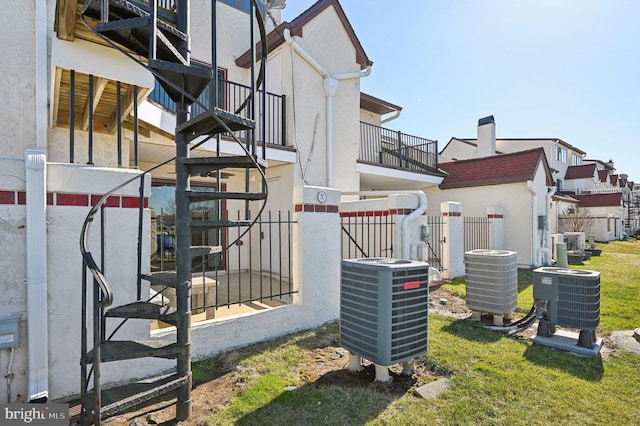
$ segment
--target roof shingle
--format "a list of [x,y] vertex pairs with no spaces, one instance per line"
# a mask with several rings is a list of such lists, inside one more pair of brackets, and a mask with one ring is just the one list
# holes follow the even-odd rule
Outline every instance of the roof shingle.
[[538,167],[541,162],[545,168],[547,179],[546,185],[553,185],[543,148],[534,149],[512,153],[452,162],[440,163],[438,167],[449,174],[440,185],[440,189],[446,189],[523,182],[534,179]]
[[597,207],[616,206],[620,206],[622,201],[622,193],[618,192],[614,193],[592,194],[577,195],[573,195],[572,197],[578,199],[580,202],[580,206],[585,207]]
[[571,166],[568,167],[565,176],[565,180],[587,178],[594,178],[596,171],[596,164],[585,164],[587,165]]

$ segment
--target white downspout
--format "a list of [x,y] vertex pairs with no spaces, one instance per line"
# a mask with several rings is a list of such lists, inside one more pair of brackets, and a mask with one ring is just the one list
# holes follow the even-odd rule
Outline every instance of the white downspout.
[[533,262],[533,266],[537,268],[541,266],[540,259],[540,253],[537,247],[536,235],[537,233],[537,196],[535,191],[533,187],[533,183],[530,179],[527,182],[527,187],[531,194],[532,211],[531,228],[532,233],[531,244],[532,256]]
[[548,226],[551,209],[550,208],[552,198],[556,191],[556,187],[549,187],[545,199],[545,216],[547,221],[547,225],[545,227],[542,232],[543,237],[542,242],[541,254],[546,256],[546,261],[545,265],[552,265],[552,248],[548,247],[549,230]]
[[29,150],[25,151],[26,184],[26,257],[27,315],[28,385],[28,402],[46,402],[48,398],[48,321],[47,292],[47,263],[46,186],[46,156],[42,151]]
[[295,51],[299,55],[324,78],[324,87],[326,99],[326,136],[327,140],[326,157],[326,186],[330,188],[333,187],[333,97],[338,89],[340,80],[352,79],[365,77],[369,75],[371,71],[371,66],[367,66],[364,70],[357,72],[330,75],[328,71],[291,37],[289,29],[285,29],[283,34],[286,41]]
[[418,207],[409,214],[404,216],[401,226],[401,242],[402,250],[398,258],[403,259],[410,259],[410,242],[407,236],[409,224],[423,214],[427,209],[427,198],[425,192],[418,190],[392,190],[390,191],[365,191],[343,192],[342,195],[382,196],[386,196],[400,194],[406,194],[415,195],[418,199]]
[[36,139],[36,150],[43,151],[46,155],[47,149],[48,106],[48,86],[47,82],[48,68],[48,44],[47,11],[47,0],[37,0],[35,3],[35,31],[36,35],[35,46],[35,97]]

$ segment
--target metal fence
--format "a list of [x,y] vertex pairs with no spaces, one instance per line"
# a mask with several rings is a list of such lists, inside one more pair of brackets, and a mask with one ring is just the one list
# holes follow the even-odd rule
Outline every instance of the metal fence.
[[[226,232],[215,232],[216,235],[209,235],[209,242],[202,236],[204,244],[216,244],[219,240],[224,249],[220,254],[199,257],[194,259],[192,271],[192,314],[199,315],[193,321],[215,318],[218,309],[242,305],[262,308],[290,303],[294,291],[291,284],[292,266],[292,229],[295,223],[291,216],[291,212],[264,212],[254,226],[247,230],[247,226],[240,226],[227,229]],[[159,256],[163,256],[162,269],[169,271],[173,268],[174,255],[163,242],[163,247],[158,247]],[[156,226],[161,234],[159,241],[164,240],[164,233],[170,226],[171,220],[165,215],[162,223],[158,222]],[[169,304],[173,303],[172,289],[165,289],[162,294],[169,299]],[[156,266],[161,264],[155,259]],[[236,215],[241,219],[241,212]]]
[[394,235],[394,226],[395,224],[391,215],[383,213],[377,214],[373,212],[350,212],[341,214],[342,240],[342,259],[359,258],[393,257],[394,253],[393,243]]
[[464,251],[468,251],[478,249],[490,249],[489,224],[489,219],[486,217],[464,217],[463,221],[464,223]]
[[439,270],[439,271],[443,271],[442,260],[444,237],[443,239],[443,230],[444,220],[442,216],[427,216],[427,224],[430,230],[430,237],[426,244],[426,248],[427,252],[425,256],[430,266]]

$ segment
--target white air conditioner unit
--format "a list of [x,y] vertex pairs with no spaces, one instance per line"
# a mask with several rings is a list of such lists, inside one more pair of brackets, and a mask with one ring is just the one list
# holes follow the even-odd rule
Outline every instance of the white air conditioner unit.
[[585,236],[585,232],[566,232],[562,235],[564,236],[564,241],[567,245],[567,251],[573,251],[584,252],[585,248],[586,237]]
[[533,296],[536,306],[546,306],[544,317],[539,321],[538,330],[538,336],[550,337],[554,334],[556,325],[580,330],[578,338],[577,346],[592,349],[597,342],[595,331],[599,324],[600,316],[600,272],[594,271],[552,267],[542,267],[534,270]]
[[495,325],[502,325],[504,314],[511,314],[517,307],[518,286],[517,263],[517,251],[478,249],[464,252],[466,283],[466,305],[474,312],[473,319],[479,320],[482,312],[494,314]]
[[339,344],[354,354],[381,366],[387,366],[397,363],[411,360],[427,351],[428,343],[428,297],[429,265],[424,262],[383,258],[342,260]]

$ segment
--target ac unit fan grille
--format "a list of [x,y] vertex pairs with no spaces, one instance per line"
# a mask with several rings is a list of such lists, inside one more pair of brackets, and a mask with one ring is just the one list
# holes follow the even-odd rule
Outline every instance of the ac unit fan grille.
[[596,329],[599,324],[600,316],[600,288],[599,281],[579,279],[574,277],[570,278],[558,276],[558,324],[564,326],[585,330],[592,329]]

